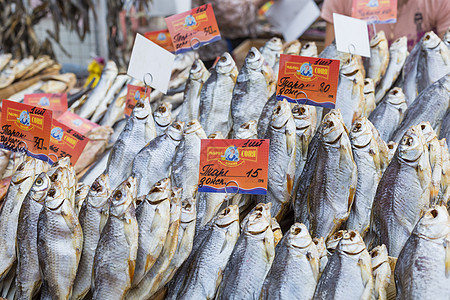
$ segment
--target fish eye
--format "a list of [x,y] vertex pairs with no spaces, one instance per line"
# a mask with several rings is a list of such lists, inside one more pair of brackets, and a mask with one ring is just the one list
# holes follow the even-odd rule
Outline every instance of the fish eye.
[[293,231],[294,235],[297,235],[303,230],[299,227],[295,227],[294,232]]
[[115,200],[117,200],[121,199],[122,196],[122,192],[120,191],[116,191],[113,197],[114,197]]
[[166,111],[166,107],[162,105],[161,105],[158,110],[160,111],[158,112],[165,113]]
[[141,102],[137,102],[136,107],[141,108],[145,107],[143,106],[145,105]]
[[45,182],[41,179],[43,178],[38,178],[35,183],[36,183],[36,185],[40,186]]

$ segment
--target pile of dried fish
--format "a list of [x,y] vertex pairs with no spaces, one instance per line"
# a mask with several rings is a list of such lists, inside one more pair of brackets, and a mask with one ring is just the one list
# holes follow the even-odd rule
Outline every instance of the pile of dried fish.
[[[239,72],[232,56],[226,52],[209,72],[193,53],[178,56],[170,84],[173,95],[165,96],[153,91],[151,98],[139,98],[130,118],[123,115],[127,83],[143,84],[119,74],[114,62],[108,62],[99,83],[86,99],[75,102],[70,109],[102,125],[89,133],[90,143],[74,168],[64,158],[48,168],[40,161],[1,151],[0,170],[4,178],[12,176],[0,217],[0,297],[30,299],[39,295],[44,299],[343,299],[422,299],[427,298],[450,299],[450,217],[448,212],[450,196],[450,156],[446,139],[450,122],[450,50],[433,32],[427,33],[408,57],[405,38],[401,38],[389,48],[384,33],[380,32],[371,41],[372,58],[364,63],[360,57],[338,52],[333,43],[319,55],[314,44],[291,43],[283,46],[279,39],[273,38],[260,50],[252,48]],[[235,195],[197,192],[201,140],[208,138],[270,138],[268,195]],[[280,53],[298,54],[339,59],[341,64],[336,108],[326,112],[319,108],[276,100],[273,91]]]

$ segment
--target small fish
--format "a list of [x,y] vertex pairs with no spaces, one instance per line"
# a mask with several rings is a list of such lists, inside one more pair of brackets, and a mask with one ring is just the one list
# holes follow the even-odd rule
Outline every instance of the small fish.
[[375,36],[374,35],[370,41],[370,56],[367,73],[367,76],[373,80],[375,86],[377,86],[383,76],[386,72],[389,62],[389,51],[388,42],[385,35],[383,30],[377,32]]
[[317,47],[315,42],[306,42],[302,47],[300,51],[300,56],[313,57],[318,57],[318,52]]
[[172,122],[172,104],[165,102],[161,103],[156,110],[153,115],[155,123],[156,131],[156,136],[159,136],[163,134],[170,125]]
[[79,182],[77,186],[77,188],[75,192],[75,211],[77,215],[78,216],[79,216],[79,212],[83,203],[86,198],[90,188],[90,186],[85,184],[81,182]]
[[387,299],[387,288],[391,281],[391,273],[392,271],[389,263],[389,259],[387,250],[385,245],[381,245],[376,247],[370,251],[372,269],[372,273],[374,280],[374,286],[373,295],[374,299],[378,299],[383,300]]
[[283,50],[283,46],[281,40],[281,39],[274,37],[265,43],[265,44],[260,50],[261,53],[268,65],[273,68],[275,65],[281,54]]

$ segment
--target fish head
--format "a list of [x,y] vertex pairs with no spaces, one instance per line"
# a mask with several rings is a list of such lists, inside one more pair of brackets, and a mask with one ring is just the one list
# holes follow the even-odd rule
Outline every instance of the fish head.
[[174,140],[179,141],[181,140],[183,136],[184,122],[180,121],[175,121],[166,129],[167,135],[171,137]]
[[289,231],[288,241],[287,241],[290,246],[297,248],[302,249],[307,247],[311,245],[312,241],[312,239],[305,225],[301,223],[296,223],[291,226],[291,227]]
[[236,65],[233,59],[229,53],[225,52],[220,58],[217,63],[215,68],[218,73],[226,75],[230,75],[236,73],[237,71]]
[[337,142],[345,131],[345,127],[342,120],[342,116],[339,110],[333,110],[328,113],[324,118],[322,122],[322,139],[325,143],[332,144]]
[[61,182],[57,181],[56,182],[52,182],[50,187],[48,190],[47,195],[44,202],[46,207],[51,210],[57,210],[63,204],[66,199],[66,193],[64,188]]
[[188,223],[194,221],[196,218],[196,197],[189,197],[187,198],[182,200],[181,205],[181,214],[180,221],[183,223]]
[[184,131],[184,135],[195,134],[201,139],[207,139],[206,133],[204,131],[201,125],[198,120],[191,120],[191,121],[187,123],[185,128]]
[[224,139],[224,138],[223,134],[219,131],[217,131],[213,133],[208,136],[208,139]]
[[159,106],[154,113],[154,119],[156,123],[160,126],[164,127],[169,125],[171,123],[172,119],[172,104],[167,102],[162,102]]
[[269,41],[268,40],[264,46],[264,50],[265,49],[272,51],[281,53],[283,46],[281,39],[276,37],[272,37]]
[[387,97],[386,101],[393,105],[397,105],[396,106],[403,104],[406,104],[406,97],[401,88],[397,87],[393,87],[389,92],[386,97]]
[[383,244],[378,246],[377,246],[370,251],[371,260],[372,264],[372,269],[376,268],[377,267],[383,263],[388,262],[389,262],[387,247]]
[[[314,106],[296,104],[292,109],[292,113],[296,127],[297,130],[305,130],[311,126],[315,126],[315,118],[316,114]],[[314,125],[313,123],[314,120]]]
[[48,191],[50,188],[51,184],[50,180],[48,176],[45,172],[41,172],[36,179],[33,184],[30,190],[29,194],[34,201],[43,204],[44,201]]
[[260,213],[261,214],[269,220],[271,220],[271,211],[272,203],[270,202],[267,203],[258,203],[253,209],[250,213],[248,213],[246,217],[242,220],[241,225],[241,229],[245,230],[244,229],[248,224],[249,219],[252,214],[256,212]]
[[390,48],[390,52],[393,52],[404,51],[406,54],[407,50],[407,38],[406,36],[402,36],[394,41],[391,45]]
[[312,240],[316,246],[317,249],[320,255],[322,256],[327,254],[325,242],[324,237],[321,237],[319,238],[316,237]]
[[199,80],[199,79],[203,78],[204,73],[208,71],[207,70],[204,64],[201,59],[196,59],[192,65],[190,72],[190,77],[195,80]]
[[432,140],[437,137],[435,132],[433,128],[429,122],[428,121],[426,122],[422,122],[418,124],[419,128],[420,128],[425,139],[428,144],[431,140]]
[[255,235],[257,235],[265,232],[266,230],[271,229],[271,220],[270,216],[268,219],[261,211],[254,210],[251,214],[248,219],[248,222],[244,230],[250,234]]
[[315,42],[306,42],[301,49],[301,56],[316,57],[317,55],[317,47]]
[[272,218],[271,221],[271,229],[273,233],[274,239],[274,241],[275,247],[283,237],[283,234],[280,226],[276,219],[277,218]]
[[84,199],[85,199],[90,190],[90,186],[83,183],[78,183],[75,193],[75,203],[78,203]]
[[119,217],[123,216],[128,210],[134,201],[134,196],[132,188],[132,177],[130,177],[120,184],[112,193],[110,197],[110,201],[111,205],[110,210],[110,214]]
[[282,100],[284,101],[278,101],[274,109],[273,110],[271,120],[271,126],[277,129],[279,129],[285,126],[285,125],[292,116],[291,107],[288,101],[284,99]]
[[441,39],[432,31],[430,31],[425,34],[422,40],[422,49],[426,51],[432,49],[436,49],[434,48],[438,47],[441,42]]
[[402,138],[398,146],[397,152],[399,157],[408,162],[417,161],[420,157],[424,151],[424,148],[426,144],[420,128],[416,126],[411,126],[413,127],[409,128]]
[[292,55],[299,55],[301,47],[301,45],[300,41],[296,40],[295,40],[291,42],[290,42],[285,45],[284,44],[284,49],[283,53],[285,54]]
[[171,194],[171,205],[177,204],[176,205],[182,204],[181,203],[182,195],[183,191],[183,188],[179,187],[172,187]]
[[353,124],[350,133],[350,137],[352,145],[358,148],[362,148],[368,146],[373,138],[372,128],[368,125],[368,121],[366,117],[361,117],[357,119],[356,119]]
[[34,180],[35,174],[35,168],[37,159],[35,159],[31,157],[27,157],[17,168],[11,180],[11,182],[15,184],[19,184],[29,178],[31,178],[31,180]]
[[264,59],[261,53],[254,47],[252,47],[249,51],[245,59],[245,66],[250,69],[252,70],[259,71],[262,67],[264,63]]
[[239,127],[237,132],[236,135],[236,139],[253,139],[257,137],[257,121],[255,120],[251,120],[249,121],[244,123]]
[[103,206],[106,202],[108,199],[110,193],[109,178],[108,174],[101,174],[100,176],[95,179],[90,188],[88,198],[90,204],[94,207],[99,208]]
[[335,251],[339,243],[342,239],[345,233],[346,235],[347,231],[348,230],[340,230],[338,231],[337,231],[330,236],[326,242],[326,246],[327,250],[331,252],[331,253]]
[[137,101],[132,113],[131,117],[137,118],[139,120],[143,120],[147,119],[150,114],[151,116],[151,109],[149,101],[149,98],[142,98]]
[[416,234],[429,239],[440,239],[445,237],[450,234],[450,218],[446,207],[442,205],[435,205],[426,211],[422,217],[417,224],[414,230]]
[[342,238],[338,245],[337,250],[345,253],[351,255],[356,255],[360,253],[365,250],[366,250],[366,247],[364,242],[358,231],[354,230],[350,230],[345,233],[344,233]]
[[223,228],[228,226],[234,222],[239,222],[239,207],[236,205],[230,205],[221,211],[217,214],[214,220],[214,224],[215,224],[219,227]]
[[374,35],[370,41],[370,47],[373,48],[377,47],[381,42],[385,41],[387,44],[387,40],[384,31],[380,30],[382,31],[378,31],[375,36]]
[[55,182],[60,182],[64,187],[68,187],[69,185],[69,173],[67,168],[59,166],[59,167],[54,170],[53,171],[53,172],[49,177],[52,183]]
[[368,94],[376,92],[375,91],[373,79],[369,78],[365,78],[364,81],[364,94]]
[[150,202],[151,203],[158,203],[166,199],[170,199],[172,192],[171,187],[171,183],[169,178],[165,178],[154,184],[154,185],[146,196],[146,200]]

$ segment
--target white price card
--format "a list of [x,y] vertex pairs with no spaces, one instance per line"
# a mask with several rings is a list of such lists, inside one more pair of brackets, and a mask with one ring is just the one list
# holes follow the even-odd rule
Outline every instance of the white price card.
[[303,34],[320,15],[320,10],[313,0],[278,0],[272,5],[265,15],[270,23],[274,25],[275,28],[283,34],[284,39],[288,42],[293,41]]
[[128,68],[127,74],[147,84],[153,88],[165,94],[167,91],[174,62],[175,55],[162,48],[140,34],[137,34],[135,40]]
[[367,24],[365,21],[334,13],[333,12],[333,17],[336,45],[338,51],[359,55],[367,57],[370,57],[370,48]]

